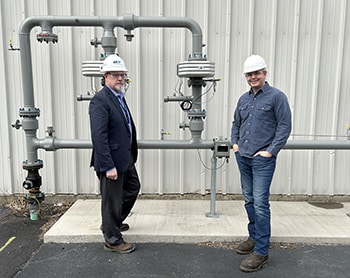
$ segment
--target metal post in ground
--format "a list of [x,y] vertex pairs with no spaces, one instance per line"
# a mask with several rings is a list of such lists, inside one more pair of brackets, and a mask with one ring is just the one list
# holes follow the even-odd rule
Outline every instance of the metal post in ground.
[[210,198],[210,212],[206,213],[206,216],[212,218],[217,218],[220,216],[215,212],[216,192],[216,176],[217,158],[213,151],[213,155],[211,159],[211,179]]

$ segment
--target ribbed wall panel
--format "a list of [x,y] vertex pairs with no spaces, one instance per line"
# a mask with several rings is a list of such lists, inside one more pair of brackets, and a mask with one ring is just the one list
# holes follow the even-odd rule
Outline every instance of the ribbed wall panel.
[[[350,123],[350,93],[350,36],[350,4],[345,0],[293,0],[289,1],[267,0],[117,0],[16,0],[12,1],[0,1],[0,35],[3,42],[0,47],[3,62],[0,66],[0,107],[1,111],[0,126],[0,195],[25,192],[21,185],[27,173],[22,169],[22,161],[26,159],[25,135],[22,129],[16,130],[11,128],[11,124],[18,118],[18,109],[23,106],[23,99],[20,60],[20,51],[8,49],[11,36],[14,48],[19,47],[19,26],[25,18],[36,15],[95,16],[121,16],[130,13],[141,16],[191,17],[199,23],[203,32],[204,52],[210,61],[216,63],[216,77],[223,79],[212,90],[209,85],[203,89],[202,106],[207,111],[202,138],[210,140],[219,136],[229,139],[233,112],[239,96],[248,88],[242,74],[242,65],[246,57],[254,52],[265,57],[268,67],[268,81],[285,92],[288,96],[293,114],[293,127],[291,140],[346,140],[346,125]],[[134,38],[130,43],[124,39],[125,30],[116,27],[115,32],[118,39],[118,52],[126,62],[132,81],[127,97],[137,127],[139,140],[160,139],[162,131],[169,133],[163,138],[174,140],[190,139],[190,132],[179,128],[179,123],[188,121],[186,115],[176,102],[164,103],[163,99],[176,93],[191,94],[187,81],[176,77],[176,67],[179,62],[187,60],[192,48],[192,38],[190,30],[178,28],[138,28],[133,30]],[[99,27],[55,27],[54,31],[60,39],[56,45],[36,42],[36,36],[41,30],[38,26],[32,30],[31,35],[35,104],[40,110],[38,138],[45,138],[48,125],[55,129],[54,135],[61,139],[90,139],[88,101],[77,101],[76,96],[91,93],[100,85],[97,77],[93,82],[81,74],[81,62],[91,60],[99,60],[101,49],[90,46],[90,40],[96,37],[100,39],[104,30]],[[275,194],[331,195],[350,194],[350,152],[342,150],[283,150],[280,154],[271,192]],[[208,150],[141,150],[137,165],[142,183],[142,193],[166,194],[171,193],[207,193],[210,188],[212,151]],[[38,151],[38,157],[44,161],[44,167],[40,171],[43,181],[42,189],[45,193],[99,194],[98,183],[93,171],[89,166],[91,150],[62,149],[54,152]],[[216,180],[217,192],[240,194],[239,174],[233,155],[227,165],[219,158]]]

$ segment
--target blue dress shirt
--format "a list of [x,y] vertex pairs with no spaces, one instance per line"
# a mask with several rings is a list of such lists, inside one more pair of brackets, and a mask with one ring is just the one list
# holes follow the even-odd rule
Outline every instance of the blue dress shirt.
[[278,89],[271,86],[266,82],[264,86],[255,94],[250,90],[242,95],[239,99],[234,113],[234,117],[231,130],[231,144],[238,144],[240,156],[251,157],[259,151],[267,151],[273,155],[276,156],[286,143],[291,131],[291,112],[286,95]]

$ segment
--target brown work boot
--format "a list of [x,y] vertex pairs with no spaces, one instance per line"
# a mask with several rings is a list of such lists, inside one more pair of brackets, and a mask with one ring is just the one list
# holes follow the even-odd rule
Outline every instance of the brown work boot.
[[131,243],[123,242],[123,243],[116,245],[111,245],[107,243],[105,243],[104,248],[104,250],[112,252],[117,252],[123,254],[125,254],[130,253],[134,251],[136,247],[135,245]]
[[255,245],[255,241],[253,239],[249,238],[247,240],[240,244],[239,245],[236,250],[237,253],[240,254],[249,254],[253,252]]
[[252,253],[252,254],[242,261],[240,265],[240,270],[244,271],[245,272],[252,272],[257,271],[263,267],[268,263],[268,256],[261,256],[255,253]]

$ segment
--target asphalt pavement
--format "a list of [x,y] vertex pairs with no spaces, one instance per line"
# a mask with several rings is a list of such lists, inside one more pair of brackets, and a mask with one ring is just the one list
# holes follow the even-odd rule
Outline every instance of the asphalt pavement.
[[11,277],[15,277],[16,274],[22,270],[22,269],[41,246],[43,242],[41,227],[48,221],[41,219],[36,221],[32,221],[28,218],[16,216],[9,210],[1,206],[0,207],[0,277],[4,278]]
[[212,278],[217,277],[275,277],[290,278],[301,277],[305,278],[310,277],[344,278],[350,276],[350,267],[349,263],[350,251],[350,246],[306,246],[293,249],[273,248],[270,253],[268,266],[255,273],[244,273],[239,270],[240,261],[246,256],[237,255],[234,250],[216,248],[195,244],[163,243],[147,243],[137,244],[137,249],[132,253],[123,255],[104,251],[100,243],[84,243],[66,244],[48,243],[42,245],[40,249],[16,277],[30,278],[65,277],[119,277],[132,278],[147,277],[151,278],[190,277]]
[[99,200],[78,201],[43,235],[42,228],[48,222],[44,219],[34,221],[24,217],[17,217],[0,207],[0,221],[1,225],[0,242],[0,277],[37,277],[173,277],[283,277],[287,278],[304,277],[350,277],[350,216],[350,203],[344,203],[329,208],[303,202],[271,202],[273,242],[269,255],[269,264],[259,272],[247,274],[239,271],[239,264],[245,257],[234,252],[235,241],[246,238],[246,221],[242,201],[218,201],[216,208],[217,217],[206,217],[209,207],[209,201],[185,200],[171,201],[147,200],[138,200],[132,213],[126,221],[131,225],[130,230],[124,233],[126,239],[136,243],[136,249],[133,253],[124,255],[103,251],[103,239],[100,231]]

